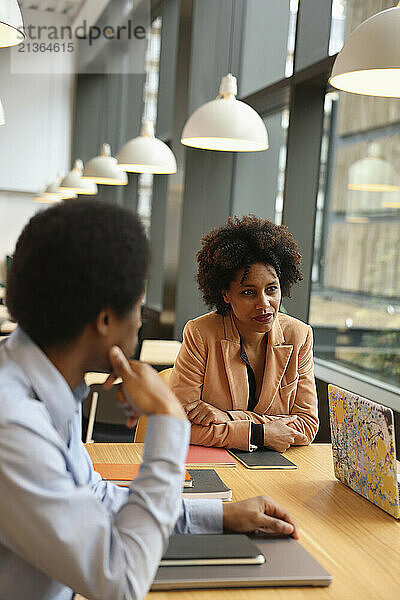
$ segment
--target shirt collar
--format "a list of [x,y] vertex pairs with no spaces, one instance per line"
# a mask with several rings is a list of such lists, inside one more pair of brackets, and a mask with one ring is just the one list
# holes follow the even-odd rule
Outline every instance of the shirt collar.
[[66,443],[69,444],[70,434],[70,421],[82,402],[89,392],[88,386],[83,382],[72,391],[68,385],[65,379],[45,354],[19,326],[9,337],[6,343],[6,349],[14,360],[22,369],[29,380],[37,397],[46,407],[56,429]]
[[240,357],[242,360],[247,366],[251,366],[248,359],[247,354],[243,345],[242,338],[240,338]]

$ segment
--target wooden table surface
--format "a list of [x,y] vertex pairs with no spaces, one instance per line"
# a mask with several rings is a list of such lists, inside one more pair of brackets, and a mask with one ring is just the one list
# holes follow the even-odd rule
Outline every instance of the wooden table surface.
[[[328,588],[282,588],[211,590],[198,590],[174,592],[153,592],[148,595],[148,600],[238,600],[290,600],[327,599],[348,600],[394,600],[400,597],[400,523],[337,481],[333,473],[331,449],[330,444],[314,444],[308,447],[290,448],[285,455],[299,466],[297,470],[277,471],[248,470],[238,463],[236,468],[221,468],[215,469],[227,485],[233,489],[233,500],[240,500],[256,495],[267,494],[290,511],[300,528],[300,542],[321,564],[333,577],[333,583]],[[95,444],[86,445],[93,462],[140,462],[143,444]]]

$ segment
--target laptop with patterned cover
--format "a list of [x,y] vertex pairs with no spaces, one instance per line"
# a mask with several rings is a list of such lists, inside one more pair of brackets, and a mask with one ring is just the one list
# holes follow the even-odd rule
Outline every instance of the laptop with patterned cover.
[[347,486],[397,519],[400,519],[399,496],[399,490],[395,446],[394,421],[391,409],[330,384],[328,388],[330,417],[334,470],[336,478]]

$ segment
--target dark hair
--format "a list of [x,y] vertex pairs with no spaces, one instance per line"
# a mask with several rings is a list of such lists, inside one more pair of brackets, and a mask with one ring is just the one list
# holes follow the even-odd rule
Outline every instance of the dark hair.
[[142,224],[133,213],[120,207],[93,200],[73,200],[37,213],[28,223],[18,239],[8,279],[6,302],[11,315],[34,341],[43,347],[66,343],[76,338],[88,324],[94,322],[99,313],[106,308],[111,308],[122,318],[133,308],[143,291],[149,258],[148,244]]
[[244,269],[244,274],[242,282],[246,279],[250,266],[255,263],[262,263],[273,266],[280,281],[283,296],[290,296],[290,289],[293,284],[303,279],[299,266],[301,261],[298,245],[293,237],[283,225],[278,226],[267,220],[248,215],[241,218],[236,217],[228,219],[227,223],[221,227],[213,229],[201,239],[202,249],[197,253],[198,271],[197,280],[205,302],[210,309],[216,308],[218,314],[226,314],[229,309],[222,296],[222,291],[229,289],[239,270]]

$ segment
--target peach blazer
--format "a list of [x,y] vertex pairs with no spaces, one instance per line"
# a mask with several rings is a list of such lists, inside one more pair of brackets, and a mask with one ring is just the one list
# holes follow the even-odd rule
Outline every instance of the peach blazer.
[[184,405],[196,401],[209,403],[224,411],[228,411],[233,420],[227,423],[204,426],[192,423],[191,444],[232,448],[249,449],[250,423],[264,423],[279,416],[297,414],[296,428],[308,437],[310,443],[318,431],[317,398],[313,369],[313,339],[311,327],[292,317],[279,313],[269,334],[266,352],[265,370],[258,402],[253,412],[247,411],[249,392],[246,365],[240,357],[240,337],[230,312],[224,317],[215,312],[211,312],[188,322],[183,330],[183,343],[170,376],[169,385]]

